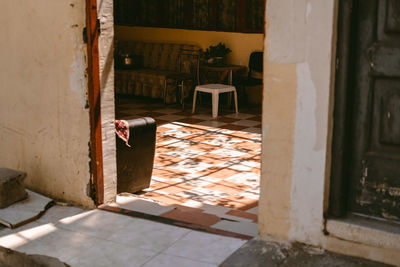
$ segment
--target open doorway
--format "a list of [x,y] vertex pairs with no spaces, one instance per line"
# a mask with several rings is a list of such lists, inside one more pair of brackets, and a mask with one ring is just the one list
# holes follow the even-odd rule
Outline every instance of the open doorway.
[[[238,235],[250,237],[257,235],[257,210],[258,206],[261,144],[261,95],[262,85],[239,88],[248,92],[246,102],[241,99],[245,95],[239,93],[239,113],[235,114],[230,106],[220,106],[218,117],[213,117],[211,111],[211,98],[204,94],[202,104],[192,115],[192,97],[195,83],[187,86],[188,94],[183,99],[185,109],[175,102],[180,98],[173,86],[166,90],[164,81],[147,73],[139,77],[128,70],[116,69],[115,92],[116,119],[127,120],[144,117],[152,117],[156,122],[157,126],[155,155],[150,187],[141,191],[121,193],[117,198],[117,203],[111,206],[169,219],[223,232],[230,232]],[[264,24],[263,13],[259,22],[250,21],[245,26],[240,23],[239,17],[246,17],[246,13],[240,12],[244,7],[249,13],[253,4],[253,12],[264,12],[264,8],[257,8],[257,5],[264,5],[264,1],[223,1],[219,4],[215,1],[172,1],[134,1],[130,4],[121,8],[123,1],[116,1],[115,10],[115,45],[117,53],[122,42],[144,52],[131,58],[139,61],[139,68],[150,64],[167,69],[177,61],[174,57],[174,45],[199,47],[203,52],[210,46],[222,42],[232,50],[226,65],[243,66],[242,70],[246,68],[251,52],[263,50],[263,32],[258,27]],[[149,10],[159,13],[150,2],[156,2],[166,9],[175,8],[180,11],[173,14],[184,14],[173,19],[166,15],[163,19],[179,26],[174,28],[160,28]],[[204,84],[205,80],[221,83],[229,83],[229,72],[223,71],[212,77],[204,74],[199,66],[198,73],[201,78],[197,83]],[[198,20],[191,20],[192,29],[187,22],[187,13],[197,14]],[[232,15],[219,23],[218,13]],[[120,10],[130,10],[135,10],[133,18]],[[135,2],[142,10],[148,10],[143,14],[137,14],[139,9],[134,6]],[[233,73],[233,85],[237,80],[241,73]],[[142,79],[140,83],[132,83],[132,75],[137,79]],[[166,49],[162,53],[153,52],[158,49]],[[200,21],[207,21],[207,25],[203,25]],[[253,26],[254,30],[245,30]],[[202,66],[205,61],[201,58]],[[221,99],[221,103],[227,99]]]

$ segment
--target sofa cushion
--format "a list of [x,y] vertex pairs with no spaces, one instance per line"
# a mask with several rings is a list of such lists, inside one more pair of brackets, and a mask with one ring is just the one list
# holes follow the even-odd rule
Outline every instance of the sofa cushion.
[[[191,74],[195,77],[197,66],[197,57],[189,54],[188,51],[197,51],[192,54],[197,54],[201,50],[199,46],[186,44],[162,43],[151,43],[136,41],[121,41],[115,43],[115,51],[116,55],[139,55],[143,56],[143,68],[131,70],[125,70],[120,68],[116,68],[115,77],[115,90],[117,94],[130,94],[155,98],[164,98],[165,84],[166,86],[167,94],[165,98],[166,103],[171,103],[175,102],[177,98],[176,93],[176,80],[169,78],[165,79],[172,74],[177,77],[175,74],[180,71]],[[185,82],[183,92],[185,96],[188,96],[194,81],[189,82]]]
[[155,98],[161,98],[163,97],[165,81],[168,75],[175,74],[177,73],[175,72],[163,70],[156,70],[146,68],[148,69],[126,70],[120,70],[116,72],[116,79],[115,81],[116,87],[122,89],[117,92],[120,93],[125,93],[144,96]]
[[119,42],[116,46],[116,53],[119,55],[129,54],[136,55],[143,55],[143,64],[144,68],[173,71],[179,71],[179,55],[182,50],[200,50],[199,46],[187,44],[165,43],[156,43],[133,41],[125,41]]

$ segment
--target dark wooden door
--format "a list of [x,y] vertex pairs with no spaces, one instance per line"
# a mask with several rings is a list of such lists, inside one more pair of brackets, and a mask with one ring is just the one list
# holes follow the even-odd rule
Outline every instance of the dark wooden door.
[[349,88],[353,94],[351,103],[352,109],[352,123],[351,131],[349,175],[348,210],[351,212],[398,221],[400,220],[400,0],[359,0],[353,2],[353,12],[355,12],[354,44],[353,49],[354,57],[353,82],[354,88]]

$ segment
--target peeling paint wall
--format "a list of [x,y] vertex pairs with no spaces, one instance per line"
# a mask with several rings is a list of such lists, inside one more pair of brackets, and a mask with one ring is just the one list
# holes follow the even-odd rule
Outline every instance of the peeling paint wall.
[[87,190],[90,179],[88,142],[90,138],[89,111],[85,108],[87,91],[86,68],[86,45],[83,44],[82,31],[85,26],[85,0],[58,1],[50,0],[14,0],[12,1],[2,1],[0,12],[0,31],[3,35],[0,39],[0,101],[0,166],[22,170],[28,173],[26,184],[31,189],[58,199],[86,206],[93,206],[93,202],[87,195]]
[[324,193],[325,187],[325,175],[327,147],[331,145],[327,143],[328,139],[329,100],[331,88],[332,45],[334,24],[335,0],[325,1],[311,0],[306,2],[304,9],[299,13],[303,14],[305,27],[304,38],[307,45],[304,51],[305,61],[297,64],[297,74],[298,86],[297,90],[296,119],[294,147],[292,184],[291,209],[291,220],[293,224],[289,235],[294,239],[313,244],[320,244],[320,238],[322,234]]
[[[263,122],[268,128],[263,134],[264,147],[263,152],[262,191],[261,202],[261,211],[280,215],[271,221],[270,215],[261,217],[260,232],[312,244],[320,244],[322,235],[326,156],[331,75],[332,42],[335,0],[324,1],[314,0],[272,0],[267,2],[267,36],[265,42],[266,48],[264,104]],[[270,232],[274,224],[279,231]]]
[[105,203],[114,201],[116,196],[117,188],[116,159],[115,128],[114,124],[115,114],[114,89],[114,43],[113,0],[98,0],[97,4],[101,30],[99,40],[100,81],[101,99],[102,136],[103,163],[104,183],[104,201]]

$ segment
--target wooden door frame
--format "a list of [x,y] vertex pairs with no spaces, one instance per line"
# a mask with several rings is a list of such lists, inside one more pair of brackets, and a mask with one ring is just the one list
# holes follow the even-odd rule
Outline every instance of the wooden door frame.
[[349,161],[351,157],[351,151],[349,148],[351,128],[351,117],[352,112],[351,105],[352,96],[349,90],[354,82],[352,78],[354,73],[353,45],[355,36],[354,21],[356,15],[353,11],[353,7],[355,0],[339,0],[338,28],[336,60],[335,69],[336,73],[335,80],[333,130],[332,149],[331,172],[329,202],[329,216],[338,217],[342,217],[346,215],[347,211],[347,206],[349,179],[348,180]]
[[86,0],[86,30],[87,52],[88,97],[90,122],[90,156],[91,160],[90,164],[91,170],[91,183],[90,194],[96,205],[101,205],[104,201],[104,186],[103,167],[102,144],[101,108],[100,95],[100,83],[99,60],[98,38],[99,36],[99,25],[97,17],[97,0]]

